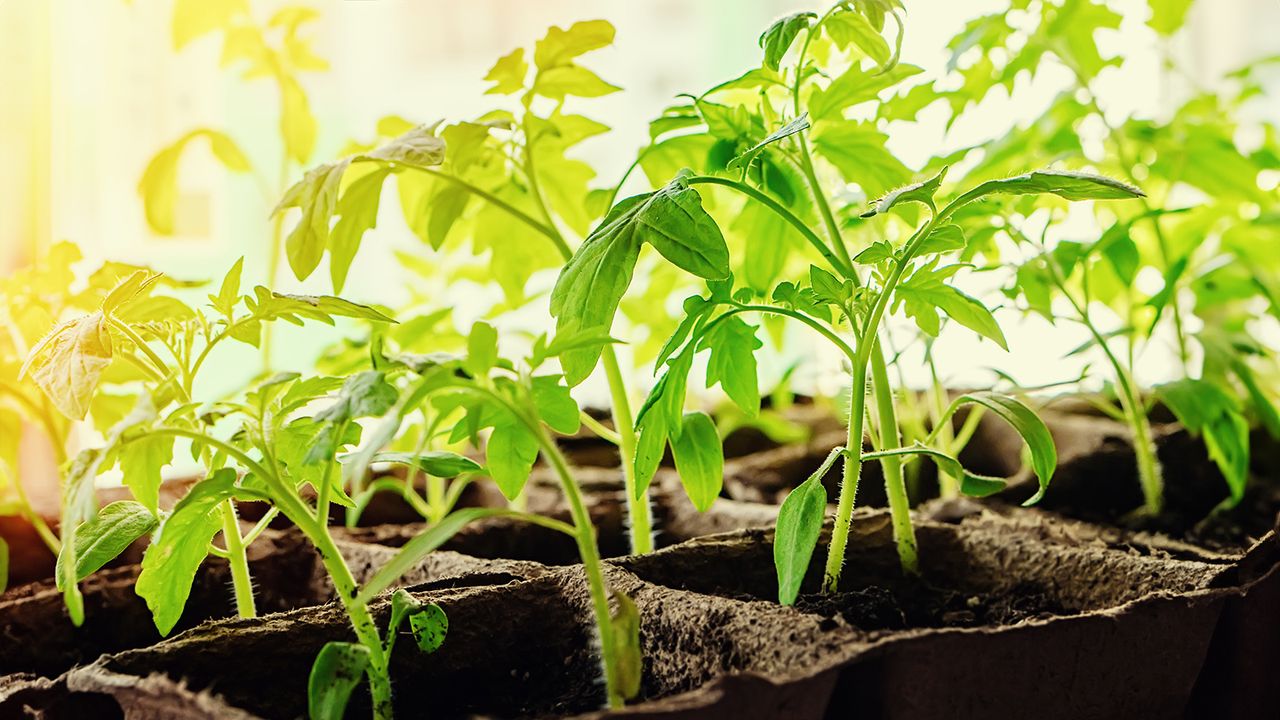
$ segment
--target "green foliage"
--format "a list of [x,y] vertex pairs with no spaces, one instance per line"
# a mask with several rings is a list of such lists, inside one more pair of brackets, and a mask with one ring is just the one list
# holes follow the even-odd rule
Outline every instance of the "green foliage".
[[[673,264],[699,277],[717,281],[729,275],[727,248],[718,227],[702,207],[700,195],[690,187],[683,176],[678,176],[660,190],[627,198],[613,208],[561,272],[551,297],[551,312],[557,319],[557,333],[608,332],[620,301],[628,286],[642,245],[650,244]],[[561,357],[570,386],[582,382],[594,367],[599,356],[599,347],[570,351]]]
[[331,641],[324,645],[313,663],[308,682],[308,713],[311,720],[341,720],[344,716],[350,696],[370,666],[370,649],[358,643]]

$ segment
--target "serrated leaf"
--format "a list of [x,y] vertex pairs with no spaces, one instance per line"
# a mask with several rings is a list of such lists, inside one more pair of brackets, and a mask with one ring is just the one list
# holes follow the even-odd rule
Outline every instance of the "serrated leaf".
[[615,30],[612,24],[604,20],[577,21],[566,30],[556,26],[549,28],[545,36],[535,44],[534,61],[536,67],[543,70],[564,65],[581,55],[610,45],[614,42]]
[[[684,177],[679,176],[665,187],[655,192],[630,197],[615,206],[564,267],[552,292],[550,310],[557,319],[556,332],[609,331],[619,303],[629,284],[642,244],[649,243],[675,265],[702,278],[717,279],[729,275],[728,249],[717,225],[702,207],[700,195],[688,185]],[[561,361],[569,386],[577,385],[595,368],[602,346],[562,353]]]
[[966,240],[963,232],[960,227],[954,224],[948,223],[937,226],[921,243],[916,251],[915,257],[924,257],[964,249],[966,245]]
[[560,383],[561,375],[548,375],[546,376],[536,376],[531,379],[531,396],[540,418],[550,428],[562,434],[571,435],[579,431],[581,421],[580,410],[573,398],[568,387]]
[[524,49],[518,48],[496,61],[483,80],[495,83],[492,87],[486,90],[486,94],[498,94],[507,95],[520,91],[524,86],[524,82],[529,68]]
[[153,615],[155,624],[161,635],[167,635],[181,617],[197,570],[206,557],[209,543],[220,529],[221,523],[217,513],[219,504],[232,497],[237,476],[235,469],[222,468],[198,483],[176,504],[171,514],[164,519],[143,556],[142,567],[134,590],[145,600]]
[[842,49],[856,47],[860,50],[878,66],[884,66],[891,58],[891,51],[887,42],[863,15],[853,10],[844,10],[830,14],[822,26],[836,45]]
[[760,399],[755,351],[764,345],[756,336],[757,328],[735,316],[720,322],[703,336],[699,344],[699,349],[710,349],[710,355],[707,365],[707,388],[719,383],[729,397],[750,417],[757,415],[760,408]]
[[60,412],[74,420],[82,420],[87,415],[92,397],[103,375],[113,359],[113,343],[105,316],[100,311],[60,324],[32,349],[19,373],[19,377],[29,374],[34,382],[41,388]]
[[213,307],[220,313],[230,319],[234,315],[235,307],[239,299],[240,286],[244,259],[242,255],[232,266],[224,276],[217,294],[208,296]]
[[908,78],[924,71],[919,67],[907,64],[898,64],[888,71],[865,70],[855,64],[829,84],[825,89],[815,90],[810,96],[808,104],[809,113],[814,120],[839,120],[846,109],[861,103],[877,99],[880,93]]

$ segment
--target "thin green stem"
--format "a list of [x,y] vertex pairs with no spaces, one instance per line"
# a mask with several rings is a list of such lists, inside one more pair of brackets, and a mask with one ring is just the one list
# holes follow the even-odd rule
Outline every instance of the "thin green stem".
[[256,616],[256,609],[252,581],[248,564],[245,544],[240,533],[234,501],[228,498],[220,507],[225,545],[232,577],[232,581],[238,614],[243,618],[251,618]]
[[852,515],[862,464],[862,447],[866,407],[866,363],[854,364],[850,397],[850,408],[843,477],[840,487],[834,528],[828,550],[822,586],[823,593],[837,592],[852,521]]
[[625,700],[616,686],[616,644],[613,631],[608,591],[596,542],[594,527],[579,490],[563,455],[550,437],[539,424],[530,428],[536,430],[543,455],[550,463],[560,479],[573,521],[575,537],[588,581],[600,641],[608,707],[621,708]]
[[689,185],[712,184],[731,188],[761,203],[790,224],[827,260],[830,265],[844,276],[848,277],[853,274],[852,265],[841,260],[819,236],[792,212],[773,198],[752,186],[732,179],[713,176],[694,176],[687,179]]
[[572,256],[572,252],[554,226],[548,226],[491,193],[453,175],[429,168],[416,166],[411,169],[442,179],[468,191],[511,215],[546,237],[552,242],[565,260]]
[[587,412],[583,411],[580,414],[581,423],[585,426],[593,433],[602,439],[612,444],[617,445],[621,444],[621,439],[620,435],[597,420]]
[[648,496],[637,492],[634,462],[637,444],[632,413],[625,383],[613,346],[607,344],[602,353],[602,359],[609,385],[614,424],[619,441],[618,446],[621,460],[629,523],[630,546],[632,554],[647,554],[653,551],[653,542],[651,509]]
[[[901,459],[887,456],[880,460],[896,545],[903,569],[908,573],[919,574],[918,549],[910,514],[910,504],[904,479]],[[873,352],[870,359],[874,402],[876,407],[880,437],[879,450],[901,445],[895,406],[886,363],[882,352]],[[874,336],[868,336],[867,341],[875,343]]]

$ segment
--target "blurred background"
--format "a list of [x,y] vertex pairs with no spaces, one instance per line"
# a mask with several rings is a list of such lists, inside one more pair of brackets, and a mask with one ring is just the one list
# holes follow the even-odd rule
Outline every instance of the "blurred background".
[[[4,87],[0,138],[0,271],[28,263],[54,240],[72,240],[81,246],[89,266],[105,258],[147,264],[178,277],[217,279],[237,257],[247,256],[246,281],[266,282],[271,210],[284,185],[301,177],[302,164],[258,175],[228,172],[204,143],[193,143],[178,162],[171,235],[159,235],[147,224],[138,185],[152,157],[196,127],[226,131],[250,157],[280,157],[278,89],[268,80],[247,80],[221,63],[222,43],[216,34],[195,37],[175,48],[174,3],[167,0],[0,0],[0,87]],[[615,132],[582,144],[581,155],[597,168],[601,186],[614,182],[647,139],[647,124],[677,93],[700,91],[760,63],[756,36],[777,16],[816,6],[800,0],[331,0],[305,3],[319,13],[300,30],[316,59],[314,71],[299,75],[318,127],[310,166],[338,156],[351,139],[371,139],[379,117],[396,114],[417,122],[473,117],[494,106],[482,78],[495,59],[542,36],[548,26],[595,18],[609,19],[619,29],[614,47],[593,54],[589,66],[626,91],[590,101],[589,115],[613,127]],[[1098,36],[1104,58],[1125,47],[1129,58],[1123,66],[1103,70],[1096,84],[1107,112],[1156,117],[1176,106],[1190,88],[1205,85],[1248,60],[1279,52],[1280,0],[1201,0],[1192,5],[1186,31],[1164,41],[1146,26],[1147,0],[1109,2],[1125,17],[1118,31]],[[1048,69],[1021,89],[1017,103],[999,90],[948,130],[941,115],[890,131],[892,150],[915,168],[933,154],[999,137],[1010,123],[1032,120],[1068,80]],[[941,350],[963,354],[975,369],[998,363],[1026,384],[1062,379],[1061,355],[1080,341],[1083,331],[1012,319],[1010,356],[959,332]],[[403,301],[409,279],[392,250],[418,245],[393,203],[383,203],[384,219],[368,237],[343,296],[394,306]],[[983,0],[910,0],[903,59],[941,78],[949,55],[945,44],[969,19],[1004,5]],[[281,4],[269,0],[248,0],[253,16],[265,22]],[[304,286],[311,292],[328,291],[327,273],[320,272]],[[284,267],[275,286],[285,291],[301,288]],[[1162,357],[1144,358],[1152,381],[1160,380]],[[1185,74],[1165,73],[1162,57],[1178,57]],[[315,351],[329,339],[299,337]],[[457,304],[466,297],[441,297],[441,304]],[[1280,90],[1280,72],[1266,80]]]

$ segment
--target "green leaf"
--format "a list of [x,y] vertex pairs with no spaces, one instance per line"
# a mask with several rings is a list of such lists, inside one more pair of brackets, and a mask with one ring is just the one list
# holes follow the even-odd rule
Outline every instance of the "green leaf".
[[891,51],[887,42],[870,22],[859,13],[852,10],[842,10],[827,17],[823,27],[837,47],[844,49],[855,46],[860,50],[878,66],[884,66],[891,58]]
[[164,466],[171,462],[173,454],[174,438],[166,436],[145,436],[122,445],[119,449],[119,464],[123,474],[122,482],[139,502],[154,515],[158,515],[159,490],[162,480],[161,473]]
[[759,45],[764,51],[763,66],[772,70],[777,71],[783,58],[799,33],[803,30],[807,30],[818,15],[812,12],[797,12],[775,21],[759,38]]
[[[383,451],[373,454],[369,462],[383,462],[400,464],[415,468],[431,476],[443,478],[452,478],[465,473],[481,471],[482,467],[473,460],[462,455],[446,451],[425,451],[417,453]],[[344,463],[354,462],[356,458],[352,453],[340,457],[340,461]]]
[[474,323],[468,338],[468,353],[465,367],[473,376],[484,377],[488,375],[490,369],[496,365],[498,360],[498,338],[496,329],[491,325],[483,321]]
[[589,98],[602,97],[622,89],[605,81],[593,72],[576,64],[567,64],[540,71],[532,90],[537,94],[556,101],[563,101],[566,96]]
[[821,466],[805,481],[788,494],[780,507],[775,529],[773,552],[778,584],[778,603],[791,606],[795,602],[819,539],[826,511],[827,495],[822,479],[844,452],[843,446],[833,449]]
[[310,720],[341,720],[345,717],[347,704],[354,689],[362,682],[371,662],[371,654],[369,648],[357,643],[330,641],[323,646],[312,666],[308,682],[308,712]]
[[937,226],[921,243],[917,249],[915,257],[925,257],[964,249],[966,245],[966,240],[963,232],[960,227],[954,224],[948,223]]
[[845,179],[857,183],[869,197],[878,196],[909,181],[914,173],[886,148],[887,136],[871,122],[839,121],[821,123],[815,127],[813,142],[815,151],[839,170]]
[[282,73],[277,76],[281,93],[280,133],[290,159],[299,164],[305,164],[313,154],[317,133],[317,121],[310,108],[309,101],[302,86],[293,75]]
[[509,500],[515,499],[524,487],[538,454],[539,446],[537,439],[527,428],[513,420],[494,427],[486,446],[486,465],[491,476],[505,497]]
[[577,21],[566,30],[556,26],[549,28],[546,35],[536,43],[534,53],[534,62],[537,68],[544,70],[567,64],[579,56],[591,51],[603,48],[613,44],[616,29],[606,20]]
[[640,615],[637,607],[631,598],[621,593],[613,593],[617,608],[611,615],[608,631],[613,634],[615,659],[612,670],[614,674],[612,686],[625,699],[631,699],[639,695],[643,674],[643,657],[640,639]]
[[236,305],[239,299],[240,286],[244,259],[243,255],[233,264],[224,277],[217,295],[208,295],[209,299],[213,307],[220,313],[229,319],[233,317]]
[[358,178],[346,188],[336,206],[336,211],[340,216],[331,231],[329,240],[331,284],[335,292],[342,292],[351,264],[360,247],[364,234],[375,227],[377,218],[384,181],[391,172],[390,168],[378,168]]
[[748,166],[760,152],[769,145],[810,128],[810,124],[807,113],[803,114],[789,122],[746,151],[729,161],[727,169],[732,170]]
[[581,418],[579,407],[572,397],[568,387],[560,384],[560,375],[546,375],[531,378],[531,393],[534,404],[542,421],[555,431],[567,435],[572,435],[580,430]]
[[952,404],[953,410],[965,404],[973,403],[983,406],[1011,425],[1023,439],[1031,453],[1033,470],[1038,478],[1039,490],[1035,495],[1023,503],[1025,507],[1037,503],[1044,495],[1056,469],[1057,455],[1052,436],[1044,423],[1034,411],[1014,397],[991,392],[972,392],[958,397]]
[[401,550],[366,582],[355,601],[366,604],[378,594],[398,581],[403,574],[415,566],[428,554],[438,548],[469,523],[483,518],[510,513],[506,508],[466,508],[453,512],[406,543]]
[[209,543],[221,528],[218,510],[221,503],[232,497],[237,476],[235,469],[222,468],[198,483],[178,502],[169,516],[164,519],[143,556],[142,568],[135,587],[136,593],[146,601],[161,635],[167,635],[182,615],[196,572],[207,555]]
[[859,104],[877,99],[880,93],[908,78],[924,71],[919,67],[907,64],[900,64],[887,71],[865,70],[855,64],[829,84],[825,90],[815,90],[810,96],[808,103],[809,113],[814,120],[839,120],[846,109]]
[[1249,424],[1240,411],[1238,401],[1218,386],[1209,381],[1188,378],[1155,387],[1156,394],[1170,409],[1187,430],[1194,435],[1203,437],[1210,457],[1218,467],[1227,483],[1233,501],[1238,502],[1243,496],[1249,473]]
[[297,207],[302,211],[301,218],[286,239],[286,253],[290,266],[299,280],[306,279],[317,267],[329,242],[331,218],[336,210],[342,178],[350,162],[344,161],[319,166],[308,171],[303,180],[291,187],[282,199],[275,212],[279,212],[286,208]]
[[914,445],[867,453],[863,455],[863,461],[910,455],[926,456],[933,460],[942,474],[960,479],[960,493],[974,497],[986,497],[1001,491],[1008,485],[1005,479],[979,475],[966,470],[956,458],[939,450],[918,443]]
[[671,439],[671,445],[677,471],[688,496],[699,512],[707,511],[719,495],[723,482],[723,452],[721,442],[713,420],[706,413],[695,412],[684,415],[680,436]]
[[524,49],[518,48],[507,55],[500,58],[492,67],[484,78],[485,81],[495,82],[495,85],[486,90],[486,94],[496,94],[507,95],[520,91],[523,87],[529,68]]
[[985,196],[993,194],[1023,195],[1028,194],[1052,194],[1070,201],[1141,198],[1146,196],[1140,189],[1118,180],[1099,175],[1080,172],[1049,170],[1041,170],[1017,176],[984,182],[964,194],[951,204],[956,208]]
[[940,330],[939,310],[952,320],[995,342],[1003,349],[1008,350],[1007,343],[1002,331],[989,310],[979,301],[943,281],[961,267],[953,265],[935,269],[936,261],[921,267],[907,280],[899,284],[894,293],[894,310],[900,303],[908,316],[914,318],[922,331],[936,338]]
[[929,179],[901,187],[882,196],[871,204],[871,208],[860,216],[866,219],[887,212],[896,205],[907,202],[916,202],[928,206],[931,210],[935,208],[934,197],[941,185],[949,168],[945,165],[938,173]]
[[58,325],[32,349],[19,373],[20,378],[30,373],[32,379],[45,393],[60,412],[74,420],[83,420],[88,413],[90,402],[105,371],[112,361],[113,345],[105,316],[99,311]]
[[707,367],[707,388],[719,383],[729,397],[749,416],[756,417],[760,408],[760,399],[755,351],[764,345],[756,336],[757,327],[750,325],[736,315],[716,324],[700,341],[699,349],[711,349]]
[[633,463],[636,478],[634,496],[637,500],[644,498],[648,488],[659,467],[667,446],[668,434],[665,414],[661,412],[650,412],[636,424],[637,445]]
[[410,627],[420,650],[425,653],[432,653],[439,649],[445,641],[449,625],[448,618],[443,609],[438,605],[432,603],[423,605],[415,612],[409,616]]
[[[648,242],[675,265],[702,278],[719,279],[729,275],[728,249],[716,223],[702,207],[700,195],[690,187],[683,176],[679,176],[659,191],[626,198],[615,206],[564,267],[552,292],[550,310],[557,319],[556,334],[590,331],[608,333],[622,297],[630,283],[641,246]],[[583,381],[594,368],[601,351],[601,345],[562,353],[561,360],[568,384],[573,387]]]
[[4,594],[8,587],[10,558],[10,553],[8,543],[0,536],[0,594]]
[[[96,508],[96,497],[94,491],[94,482],[98,469],[105,458],[106,451],[102,449],[87,449],[79,453],[68,468],[64,482],[63,503],[60,528],[75,528],[95,515]],[[59,554],[55,571],[55,584],[63,593],[69,616],[75,626],[80,626],[84,619],[83,597],[78,587],[76,571],[79,565],[75,542],[63,542]]]
[[301,317],[333,325],[335,316],[389,323],[395,323],[394,319],[371,307],[352,302],[338,297],[274,293],[261,285],[254,288],[254,298],[246,298],[246,304],[255,317],[265,320],[282,319],[297,325],[303,325]]
[[79,526],[75,532],[77,580],[82,580],[118,556],[134,541],[153,530],[159,522],[149,509],[140,503],[128,501],[116,501],[102,508],[92,520]]
[[885,241],[876,241],[855,255],[852,259],[856,264],[868,264],[873,265],[881,263],[894,258],[894,247]]

